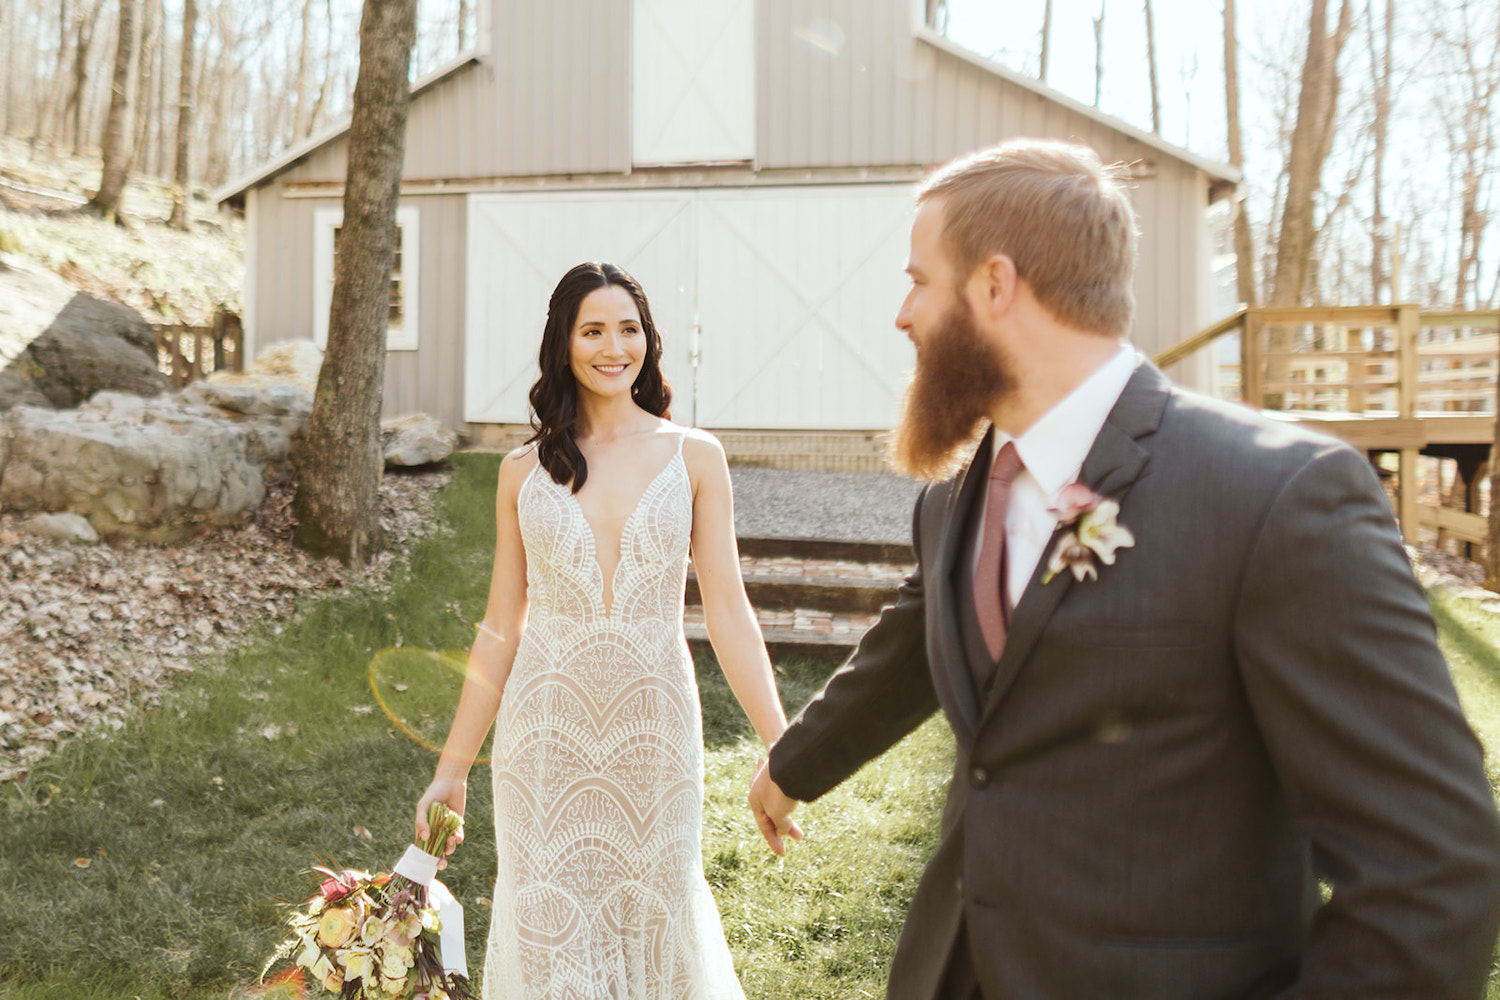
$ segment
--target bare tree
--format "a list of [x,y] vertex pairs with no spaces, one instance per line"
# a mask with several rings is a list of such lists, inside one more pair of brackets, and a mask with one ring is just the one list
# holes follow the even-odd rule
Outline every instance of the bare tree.
[[1371,126],[1373,169],[1372,190],[1370,286],[1374,302],[1395,301],[1398,290],[1391,287],[1387,261],[1390,250],[1390,239],[1383,201],[1384,195],[1386,150],[1389,133],[1391,100],[1390,92],[1393,69],[1395,10],[1394,0],[1386,0],[1381,33],[1377,36],[1374,10],[1367,3],[1367,21],[1369,28],[1371,70],[1373,85],[1373,110]]
[[[1243,163],[1238,72],[1238,40],[1234,0],[1224,0],[1223,19],[1225,79],[1226,85],[1226,121],[1229,159],[1232,166],[1243,170]],[[1258,302],[1256,282],[1252,233],[1242,186],[1235,207],[1234,230],[1238,298],[1242,303],[1252,306]]]
[[1158,83],[1153,11],[1151,0],[1143,0],[1149,73],[1153,133],[1160,135],[1162,130],[1160,97]]
[[103,218],[121,223],[120,202],[127,175],[127,162],[131,152],[127,145],[127,121],[129,109],[129,82],[132,57],[135,50],[134,17],[137,0],[119,0],[118,36],[113,72],[111,93],[102,148],[102,168],[100,186],[85,206],[86,210]]
[[1100,104],[1102,89],[1103,63],[1103,32],[1106,4],[1106,0],[1100,0],[1099,14],[1093,19],[1093,29],[1095,45],[1095,84],[1093,106],[1097,108]]
[[1322,171],[1334,135],[1339,87],[1337,59],[1352,28],[1350,0],[1342,2],[1338,25],[1331,35],[1327,30],[1327,0],[1312,0],[1307,49],[1303,66],[1300,94],[1288,161],[1288,186],[1281,220],[1271,298],[1274,305],[1297,305],[1303,302],[1308,266],[1314,241],[1314,203]]
[[137,61],[136,111],[131,158],[127,170],[150,171],[150,130],[158,111],[154,101],[155,96],[153,82],[160,45],[161,0],[144,0]]
[[190,225],[189,211],[190,157],[194,110],[193,69],[197,11],[196,0],[184,0],[183,26],[181,49],[175,160],[172,190],[172,204],[169,225],[180,230],[187,230]]
[[72,153],[81,154],[84,142],[83,119],[87,85],[90,65],[89,56],[99,13],[104,0],[93,0],[92,5],[85,8],[77,24],[72,65],[72,85],[64,109],[64,122],[71,121],[72,133]]
[[362,563],[380,542],[378,483],[382,468],[379,431],[391,274],[395,249],[395,215],[404,156],[411,50],[415,38],[416,0],[365,0],[361,29],[360,64],[348,143],[349,161],[329,323],[328,344],[299,461],[299,479],[295,501],[298,545],[313,551],[336,555],[345,562]]
[[[1481,247],[1490,216],[1484,191],[1494,171],[1497,141],[1495,97],[1500,91],[1500,16],[1487,5],[1477,5],[1468,0],[1451,1],[1434,21],[1440,63],[1452,69],[1437,96],[1437,111],[1444,130],[1455,175],[1459,212],[1459,242],[1453,306],[1460,309],[1473,307],[1482,298],[1477,282]],[[1493,25],[1484,21],[1486,15],[1495,19]]]
[[1044,83],[1048,81],[1049,67],[1050,42],[1053,8],[1052,0],[1045,0],[1040,42],[1041,41],[1039,73],[1039,79]]
[[291,133],[293,142],[307,133],[305,123],[308,116],[307,99],[307,79],[311,57],[311,25],[314,0],[303,0],[301,15],[301,40],[298,50],[297,69],[294,84],[294,92],[296,107]]

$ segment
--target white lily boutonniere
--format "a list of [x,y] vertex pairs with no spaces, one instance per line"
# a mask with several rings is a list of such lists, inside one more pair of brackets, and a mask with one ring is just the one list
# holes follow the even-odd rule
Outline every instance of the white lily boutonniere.
[[1060,529],[1067,529],[1059,538],[1050,556],[1041,580],[1043,586],[1065,570],[1071,571],[1076,581],[1098,579],[1097,563],[1113,565],[1118,549],[1133,547],[1136,542],[1130,530],[1118,523],[1119,504],[1116,500],[1101,497],[1083,483],[1072,483],[1065,487],[1059,496],[1059,506],[1053,510]]

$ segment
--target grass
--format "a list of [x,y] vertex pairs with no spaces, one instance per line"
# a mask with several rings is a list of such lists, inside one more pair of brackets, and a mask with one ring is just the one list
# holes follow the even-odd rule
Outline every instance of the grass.
[[[15,1000],[116,998],[216,1000],[243,996],[282,933],[280,900],[299,901],[311,891],[306,867],[326,861],[354,867],[388,867],[411,837],[410,809],[430,777],[434,754],[403,730],[438,744],[451,709],[430,692],[456,690],[454,675],[437,658],[387,657],[377,672],[381,697],[402,724],[385,715],[371,689],[366,669],[376,652],[396,645],[437,650],[463,648],[482,609],[492,547],[495,456],[461,455],[440,509],[450,529],[419,542],[386,591],[355,590],[308,603],[289,624],[263,632],[232,653],[204,659],[158,709],[137,714],[122,732],[77,737],[0,798],[0,993]],[[946,730],[937,720],[800,816],[809,838],[783,861],[766,850],[742,802],[758,747],[710,656],[697,662],[707,741],[704,862],[748,996],[758,998],[880,997],[897,930],[922,866],[936,843],[936,824],[953,752]],[[471,783],[466,842],[444,879],[466,907],[471,961],[482,954],[495,861],[488,772],[480,767]],[[784,700],[798,706],[824,681],[827,664],[792,662],[778,665]]]
[[[310,889],[305,868],[321,860],[372,868],[390,865],[411,834],[410,809],[429,778],[434,754],[403,729],[434,745],[441,740],[457,678],[438,658],[406,653],[378,661],[377,685],[399,726],[380,709],[366,670],[376,652],[394,646],[438,650],[464,647],[483,603],[491,548],[494,456],[461,455],[440,509],[449,530],[419,541],[387,591],[352,591],[311,602],[284,628],[266,630],[235,652],[205,659],[159,708],[136,715],[122,733],[76,738],[0,799],[0,992],[9,1000],[241,1000],[281,933],[279,900],[300,901]],[[707,746],[703,860],[747,996],[756,1000],[829,1000],[881,996],[895,939],[920,872],[932,850],[952,757],[951,737],[937,719],[799,816],[808,838],[780,860],[766,850],[742,803],[759,748],[710,656],[697,663]],[[1491,784],[1500,788],[1500,618],[1470,600],[1438,592],[1431,599],[1440,639],[1468,718],[1485,743]],[[481,956],[495,859],[488,780],[482,767],[471,782],[467,841],[444,878],[467,908],[470,957]],[[799,706],[825,680],[826,663],[778,663],[778,683],[788,706]],[[1500,971],[1485,995],[1500,1000]]]

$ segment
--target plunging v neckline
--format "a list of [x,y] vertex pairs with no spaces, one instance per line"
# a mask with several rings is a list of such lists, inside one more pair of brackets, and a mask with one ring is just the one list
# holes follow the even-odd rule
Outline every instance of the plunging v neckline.
[[598,600],[605,618],[613,617],[615,608],[616,586],[620,569],[624,561],[627,536],[645,500],[675,463],[682,459],[680,439],[677,449],[655,476],[649,481],[638,497],[622,525],[617,545],[616,560],[610,574],[607,601],[604,591],[604,575],[602,565],[599,560],[599,546],[597,532],[584,510],[575,493],[570,487],[559,484],[573,504],[584,525],[589,554],[600,582]]

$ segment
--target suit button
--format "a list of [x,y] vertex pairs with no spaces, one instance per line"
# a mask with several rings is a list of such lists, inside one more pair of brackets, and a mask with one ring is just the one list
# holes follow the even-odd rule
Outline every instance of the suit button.
[[976,766],[971,771],[970,775],[971,785],[977,789],[983,789],[989,786],[990,780],[990,773],[983,767]]

